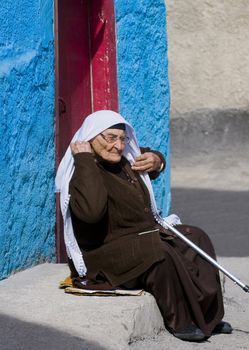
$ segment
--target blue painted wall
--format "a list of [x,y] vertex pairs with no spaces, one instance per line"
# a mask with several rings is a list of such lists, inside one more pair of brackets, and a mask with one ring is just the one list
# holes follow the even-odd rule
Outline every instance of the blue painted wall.
[[[0,32],[0,105],[1,109],[0,128],[1,147],[0,152],[0,196],[1,200],[0,211],[0,279],[6,277],[16,271],[44,261],[55,261],[55,237],[54,233],[55,217],[54,192],[54,156],[55,152],[54,135],[54,49],[53,26],[53,0],[22,0],[15,2],[6,0],[0,8],[1,27]],[[117,28],[117,56],[120,111],[136,128],[140,144],[159,150],[168,157],[169,151],[169,93],[167,63],[166,15],[164,1],[147,0],[133,1],[114,0],[115,4]],[[166,171],[157,181],[155,187],[158,205],[166,215],[170,204],[169,177],[169,163]]]
[[0,178],[1,182],[0,191],[1,204],[0,209],[0,278],[4,278],[12,272],[42,261],[52,261],[55,257],[54,226],[55,217],[54,200],[54,87],[53,6],[53,0],[28,0],[14,1],[6,0],[1,4],[0,11],[1,28],[0,33],[0,104],[1,108],[0,131],[1,146],[0,151]]
[[166,28],[166,12],[164,0],[140,0],[136,1],[132,0],[115,0],[116,27],[117,37],[118,82],[120,111],[123,116],[129,120],[136,129],[138,138],[141,146],[149,146],[162,152],[167,158],[167,169],[156,182],[154,186],[158,206],[163,212],[165,216],[168,213],[170,205],[169,146],[169,93]]

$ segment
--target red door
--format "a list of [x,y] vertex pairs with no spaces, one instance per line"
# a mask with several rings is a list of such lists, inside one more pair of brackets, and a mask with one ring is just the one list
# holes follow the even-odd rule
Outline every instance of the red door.
[[[113,0],[57,0],[55,3],[55,21],[56,93],[56,167],[58,165],[65,152],[74,133],[80,126],[87,115],[94,111],[102,109],[111,109],[117,111],[118,107],[116,69],[115,21],[113,4]],[[57,221],[56,228],[57,258],[58,262],[64,262],[66,257],[63,239],[63,227],[57,197]]]

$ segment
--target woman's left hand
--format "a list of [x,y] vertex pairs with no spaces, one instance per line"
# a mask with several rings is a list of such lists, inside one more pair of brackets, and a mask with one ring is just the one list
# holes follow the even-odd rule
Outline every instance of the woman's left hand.
[[161,170],[162,164],[160,157],[156,154],[152,152],[146,152],[137,157],[135,163],[131,166],[132,170],[137,171],[147,171],[145,172],[159,171]]

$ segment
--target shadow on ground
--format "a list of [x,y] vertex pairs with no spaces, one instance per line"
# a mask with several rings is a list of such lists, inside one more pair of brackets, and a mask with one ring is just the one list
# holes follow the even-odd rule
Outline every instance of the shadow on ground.
[[42,350],[46,349],[59,350],[66,350],[70,349],[79,350],[107,350],[107,348],[102,347],[96,343],[87,341],[76,336],[74,337],[64,332],[56,330],[52,328],[20,320],[15,318],[0,314],[0,350]]
[[234,256],[240,257],[245,256],[249,256],[249,192],[223,191],[200,189],[172,188],[172,205],[171,212],[179,215],[183,223],[185,223],[200,227],[208,233],[212,240],[216,250],[217,255],[229,257]]

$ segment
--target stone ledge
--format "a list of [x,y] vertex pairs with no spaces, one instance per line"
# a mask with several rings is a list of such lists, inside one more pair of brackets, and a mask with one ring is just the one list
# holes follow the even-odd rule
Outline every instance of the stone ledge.
[[[127,349],[129,344],[136,340],[155,335],[164,328],[162,318],[153,297],[147,293],[143,296],[128,296],[110,297],[78,296],[66,293],[58,288],[58,283],[68,275],[68,267],[64,264],[42,264],[12,276],[0,282],[0,306],[1,312],[0,317],[2,329],[6,335],[5,344],[12,342],[6,349],[32,349],[32,331],[29,336],[25,336],[25,331],[18,334],[15,344],[14,338],[9,336],[10,332],[16,333],[15,328],[24,329],[28,328],[34,330],[36,345],[35,349],[45,349],[44,341],[47,342],[46,348],[53,349],[66,349],[65,343],[74,341],[74,349],[77,349],[77,341],[80,345],[79,349],[110,349],[120,350]],[[58,332],[58,337],[53,335]],[[63,339],[64,344],[59,338]]]

